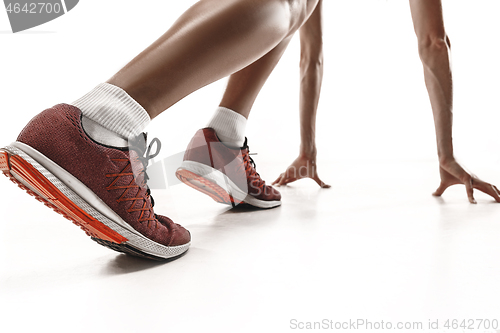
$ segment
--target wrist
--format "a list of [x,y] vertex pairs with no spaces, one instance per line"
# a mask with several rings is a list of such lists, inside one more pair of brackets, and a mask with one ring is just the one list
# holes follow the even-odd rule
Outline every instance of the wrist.
[[315,145],[313,144],[301,144],[299,154],[300,157],[310,159],[315,159],[317,154],[317,150]]
[[441,164],[446,163],[448,163],[455,160],[454,155],[453,145],[451,137],[451,134],[449,134],[445,136],[440,138],[438,136],[437,145],[437,150],[439,161]]
[[445,165],[455,161],[455,158],[453,154],[439,154],[438,156],[439,160],[439,164],[441,165]]

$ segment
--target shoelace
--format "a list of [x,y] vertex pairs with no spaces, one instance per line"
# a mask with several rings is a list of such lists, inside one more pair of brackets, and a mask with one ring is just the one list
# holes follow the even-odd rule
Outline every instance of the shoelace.
[[[121,162],[128,162],[119,174],[108,174],[107,177],[117,177],[107,188],[108,190],[121,189],[125,189],[124,193],[117,200],[117,202],[132,201],[131,205],[126,211],[130,213],[138,211],[141,213],[137,221],[141,222],[148,221],[148,227],[150,221],[155,221],[155,226],[157,226],[156,221],[157,216],[153,212],[154,201],[149,186],[146,184],[149,179],[146,170],[150,160],[158,155],[161,148],[161,144],[160,140],[156,138],[152,140],[148,146],[146,146],[147,136],[145,132],[130,141],[130,150],[133,150],[137,152],[137,161],[141,162],[142,169],[138,170],[139,176],[144,175],[142,182],[139,186],[136,182],[135,176],[128,185],[117,186],[116,184],[121,177],[128,176],[134,176],[131,161],[127,159],[114,159],[114,161]],[[141,196],[138,196],[130,198],[125,197],[130,189],[137,189],[140,194],[140,188],[146,186],[147,199],[148,197],[152,205],[148,205],[148,201]],[[138,202],[143,201],[142,208],[134,208]],[[151,151],[156,142],[157,149],[155,153],[151,155]],[[146,211],[149,212],[148,216],[144,217]],[[126,170],[130,170],[130,172],[125,172]]]
[[[146,171],[149,161],[158,155],[161,149],[161,142],[158,138],[154,138],[147,147],[147,149],[142,149],[140,148],[142,147],[146,148],[147,134],[142,132],[142,136],[144,139],[144,145],[139,144],[137,148],[133,146],[130,148],[138,151],[138,160],[142,163],[143,169],[139,172],[144,174],[144,180],[142,186],[146,186],[147,190],[147,193],[151,200],[151,206],[154,207],[154,200],[151,195],[151,191],[147,183],[149,177]],[[151,151],[155,143],[157,147],[155,153],[151,155]],[[144,150],[146,150],[145,154]]]
[[257,181],[256,185],[260,188],[262,188],[263,187],[265,183],[260,176],[256,171],[256,164],[255,162],[250,155],[257,155],[256,153],[252,154],[250,154],[250,150],[248,145],[247,144],[247,138],[245,138],[245,141],[242,150],[245,169],[245,171],[247,175],[247,179],[252,179]]

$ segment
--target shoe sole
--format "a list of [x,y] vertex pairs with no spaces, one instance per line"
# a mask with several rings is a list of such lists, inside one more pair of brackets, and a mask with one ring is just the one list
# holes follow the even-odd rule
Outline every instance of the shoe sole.
[[100,244],[116,251],[155,260],[172,260],[181,256],[188,250],[190,243],[178,246],[168,247],[150,240],[138,232],[123,220],[89,189],[81,182],[38,151],[20,142],[16,142],[0,150],[0,171],[21,188],[36,199],[77,225],[93,240]]
[[233,183],[230,178],[220,171],[204,164],[192,161],[184,161],[176,172],[176,177],[185,184],[209,196],[217,202],[233,206],[244,203],[255,207],[267,209],[276,207],[281,205],[281,201],[267,201],[258,199],[241,190],[238,186]]

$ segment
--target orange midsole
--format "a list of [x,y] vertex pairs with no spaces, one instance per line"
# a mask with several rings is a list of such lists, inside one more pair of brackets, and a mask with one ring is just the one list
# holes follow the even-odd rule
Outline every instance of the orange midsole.
[[8,155],[7,152],[3,151],[0,151],[0,171],[9,171],[8,159]]
[[88,233],[93,237],[117,243],[122,243],[127,241],[128,239],[119,234],[91,216],[69,199],[53,184],[29,163],[17,155],[10,155],[4,151],[0,151],[0,170],[4,171],[12,171],[21,178],[34,189],[36,194],[55,206],[61,214],[65,215],[83,228]]
[[[176,172],[177,177],[187,185],[209,196],[216,201],[221,203],[225,203],[230,205],[235,204],[240,204],[241,202],[235,199],[230,195],[222,188],[216,184],[208,180],[203,177],[185,169],[181,169]],[[208,187],[217,194],[211,192],[206,190],[201,187],[197,186],[188,180],[193,179],[200,183],[201,183]]]

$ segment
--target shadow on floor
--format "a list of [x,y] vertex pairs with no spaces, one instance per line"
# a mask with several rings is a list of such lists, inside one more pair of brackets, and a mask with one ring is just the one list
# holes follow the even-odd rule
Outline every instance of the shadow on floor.
[[115,257],[111,260],[103,267],[102,274],[105,275],[116,275],[127,274],[142,271],[164,265],[177,260],[184,256],[189,250],[179,256],[161,261],[157,261],[149,259],[134,256],[127,254],[120,254]]
[[226,214],[235,214],[252,212],[267,211],[278,208],[279,207],[265,208],[260,208],[247,204],[240,204],[230,209],[226,210],[221,214],[219,215]]

